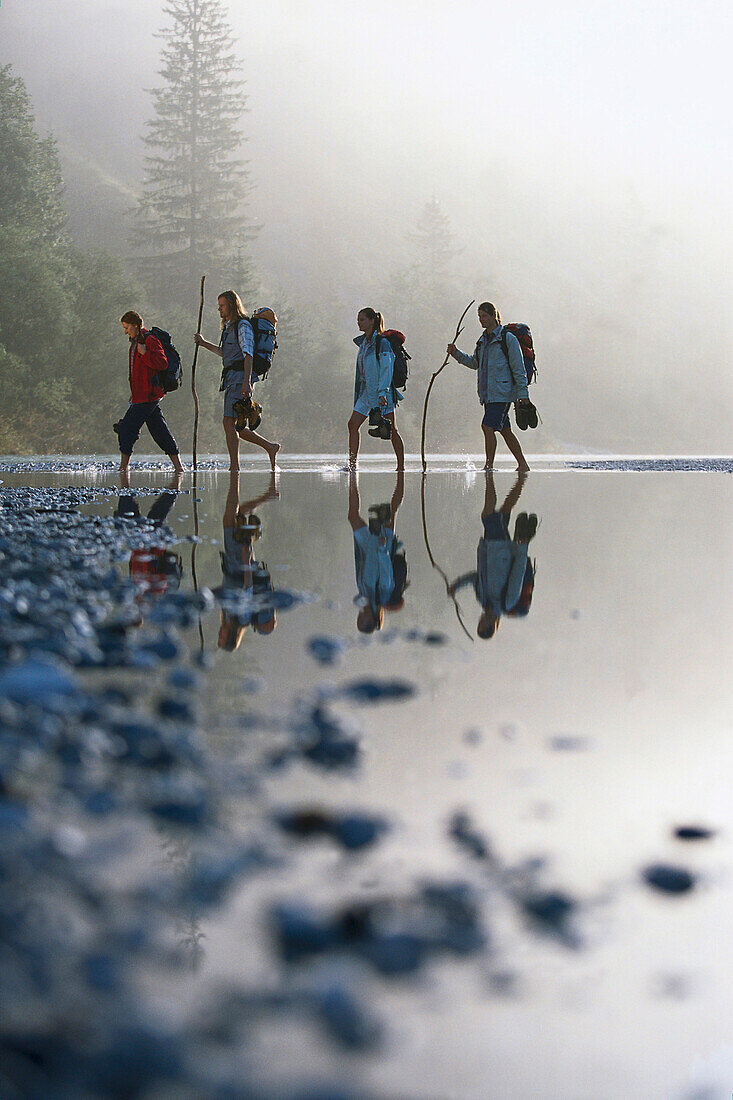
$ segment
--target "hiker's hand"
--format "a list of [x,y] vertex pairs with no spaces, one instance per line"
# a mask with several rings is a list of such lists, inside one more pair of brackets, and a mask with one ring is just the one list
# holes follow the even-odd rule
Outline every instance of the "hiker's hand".
[[194,336],[194,343],[199,346],[202,346],[205,342],[200,332],[197,332]]
[[252,394],[252,384],[244,382],[242,388],[242,395],[244,399],[250,398]]
[[519,404],[523,405],[530,404],[530,399],[528,398],[524,398],[522,399],[518,399],[515,404]]
[[386,395],[381,395],[379,398],[379,402],[380,406],[385,407],[387,406],[387,399]]
[[447,594],[452,597],[454,596],[456,591],[455,584],[451,583],[447,585]]
[[457,349],[455,344],[452,343],[447,345],[447,349],[446,350],[449,355],[454,358],[456,357]]

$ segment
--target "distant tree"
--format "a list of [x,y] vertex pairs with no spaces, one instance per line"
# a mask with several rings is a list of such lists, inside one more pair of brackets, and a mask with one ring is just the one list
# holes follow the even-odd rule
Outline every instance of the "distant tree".
[[233,36],[222,0],[168,0],[163,10],[171,22],[159,36],[165,42],[161,52],[163,86],[153,91],[155,116],[148,124],[144,141],[149,152],[145,159],[146,173],[133,237],[142,255],[156,272],[156,285],[168,273],[169,290],[189,294],[200,272],[216,275],[226,269],[228,258],[238,253],[241,267],[243,248],[248,245],[255,230],[245,218],[244,205],[252,186],[246,165],[240,155],[244,141],[239,124],[246,107],[240,64],[233,50]]
[[407,237],[412,253],[412,262],[410,266],[420,285],[421,293],[440,294],[444,293],[450,280],[452,264],[458,253],[453,247],[453,238],[449,218],[443,212],[436,197],[425,203],[414,230]]
[[115,440],[110,434],[110,399],[123,398],[127,389],[124,346],[119,340],[119,315],[133,300],[133,290],[118,261],[105,254],[85,254],[75,248],[67,233],[61,167],[53,138],[37,135],[32,107],[23,81],[8,66],[0,67],[0,253],[4,264],[0,281],[0,376],[3,398],[0,408],[0,451],[91,450],[100,445],[109,450]]

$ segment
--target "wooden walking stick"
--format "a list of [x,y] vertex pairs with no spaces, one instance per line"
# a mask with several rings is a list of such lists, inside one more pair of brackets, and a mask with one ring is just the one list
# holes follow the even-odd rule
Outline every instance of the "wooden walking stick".
[[[442,371],[449,361],[450,355],[446,354],[445,360],[440,368],[432,376],[428,386],[425,398],[422,422],[421,443],[421,449],[422,469],[424,475],[426,472],[425,443],[426,420],[429,396],[434,382],[437,377]],[[462,314],[457,326],[455,335],[451,343],[455,343],[462,330],[462,323],[468,311],[476,300],[472,300]]]
[[[194,471],[197,471],[197,440],[199,416],[199,401],[195,383],[195,377],[199,345],[196,343],[194,354],[191,376],[191,386],[195,409],[194,418],[192,457]],[[204,289],[206,274],[201,276],[200,293],[200,303],[198,316],[197,333],[199,333],[201,327],[204,304]]]

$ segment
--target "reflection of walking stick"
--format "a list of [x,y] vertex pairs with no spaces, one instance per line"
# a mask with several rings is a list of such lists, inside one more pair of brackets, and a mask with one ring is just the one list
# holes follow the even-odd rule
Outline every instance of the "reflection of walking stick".
[[[421,449],[422,469],[424,475],[426,471],[425,442],[426,420],[429,396],[434,382],[437,377],[448,363],[450,356],[448,353],[440,369],[433,374],[429,383],[425,398],[422,422],[421,445]],[[468,311],[476,300],[472,300],[462,314],[457,326],[455,336],[451,342],[455,343],[462,330],[462,323]]]
[[450,593],[450,583],[447,576],[441,568],[437,564],[432,554],[429,542],[426,515],[425,492],[427,476],[423,471],[421,490],[421,505],[423,532],[426,550],[431,564],[440,574],[446,586],[446,594],[451,596],[456,612],[458,620],[467,637],[473,642],[473,638],[464,623],[455,594]]
[[[192,544],[191,555],[191,566],[192,578],[195,592],[198,593],[198,585],[196,569],[196,554],[199,538],[199,525],[197,491],[197,471],[194,464],[193,480],[192,483],[192,498],[194,518],[194,540]],[[201,651],[204,652],[204,637],[201,612],[199,608],[198,617],[198,625]]]
[[[192,454],[194,472],[197,468],[197,440],[199,416],[199,401],[195,383],[195,377],[199,345],[196,343],[194,354],[191,376],[191,385],[194,402],[195,411],[194,418],[193,441]],[[204,286],[206,277],[204,273],[201,278],[200,295],[200,304],[198,317],[197,332],[200,332],[204,305]]]

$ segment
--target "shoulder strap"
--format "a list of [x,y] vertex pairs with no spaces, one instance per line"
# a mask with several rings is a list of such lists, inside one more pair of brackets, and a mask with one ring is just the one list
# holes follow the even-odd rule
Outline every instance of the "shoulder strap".
[[507,338],[507,328],[503,325],[500,341],[501,339],[501,344],[502,350],[508,362],[509,362],[509,358]]

